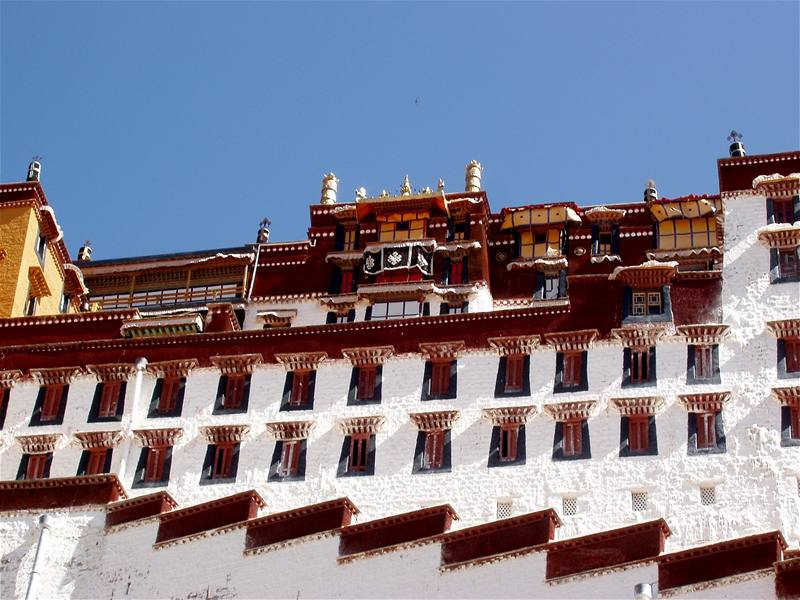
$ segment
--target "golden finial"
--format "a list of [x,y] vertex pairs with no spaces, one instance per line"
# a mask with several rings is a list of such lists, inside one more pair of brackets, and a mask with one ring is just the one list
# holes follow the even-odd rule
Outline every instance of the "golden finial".
[[327,205],[335,204],[337,199],[337,193],[339,180],[336,177],[334,173],[329,173],[324,175],[322,181],[321,197],[320,204]]
[[411,195],[411,187],[408,174],[404,178],[403,183],[400,189],[401,195],[402,195],[406,196]]
[[478,161],[473,160],[465,166],[465,191],[470,192],[477,192],[481,190],[482,166]]
[[445,188],[445,184],[441,176],[438,180],[437,187],[437,191],[443,193],[444,193]]

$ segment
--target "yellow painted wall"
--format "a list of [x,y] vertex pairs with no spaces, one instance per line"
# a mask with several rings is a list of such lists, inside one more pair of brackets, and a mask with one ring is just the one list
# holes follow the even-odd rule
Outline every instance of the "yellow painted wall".
[[[6,257],[0,261],[0,318],[15,317],[23,315],[29,289],[28,267],[40,264],[35,250],[39,229],[35,211],[32,207],[0,207],[0,246],[6,251]],[[58,314],[61,296],[63,292],[63,280],[60,275],[55,256],[48,244],[43,273],[52,295],[38,298],[36,315]]]

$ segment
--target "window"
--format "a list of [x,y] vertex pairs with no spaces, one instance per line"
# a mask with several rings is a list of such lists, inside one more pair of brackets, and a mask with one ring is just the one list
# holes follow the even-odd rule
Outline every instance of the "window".
[[772,211],[772,217],[769,222],[778,224],[781,223],[791,224],[795,221],[794,200],[793,198],[785,198],[783,199],[777,199],[767,200],[771,203]]
[[783,405],[781,408],[781,446],[800,446],[800,405]]
[[561,249],[561,238],[562,230],[554,228],[538,232],[524,231],[519,234],[519,258],[538,258],[548,256],[558,256],[562,254]]
[[721,382],[719,367],[719,345],[688,345],[687,376],[687,383],[692,384],[717,383]]
[[716,503],[716,499],[715,486],[702,486],[699,488],[700,494],[700,499],[701,505],[712,505]]
[[304,480],[306,459],[306,439],[294,439],[290,440],[281,440],[277,441],[273,455],[269,473],[269,481],[300,481]]
[[704,248],[717,246],[716,233],[716,220],[714,216],[689,219],[674,219],[661,221],[658,226],[658,249],[667,250],[693,248]]
[[280,462],[278,470],[278,474],[282,477],[292,477],[298,475],[298,467],[301,442],[298,440],[292,440],[282,442]]
[[343,456],[340,462],[339,476],[356,475],[370,475],[374,473],[374,444],[375,436],[367,433],[360,433],[351,435],[345,437],[343,448]]
[[52,460],[53,452],[48,453],[34,454],[23,454],[17,476],[17,480],[24,479],[28,480],[48,478],[50,473],[50,467]]
[[419,431],[418,434],[413,465],[411,473],[442,472],[449,472],[451,468],[450,437],[452,432],[448,429],[437,429],[435,430]]
[[306,370],[295,370],[287,373],[280,410],[309,410],[313,408],[316,371]]
[[556,356],[556,376],[555,380],[554,393],[574,391],[583,391],[588,389],[587,366],[586,362],[587,356],[587,351],[572,351],[570,352],[559,352]]
[[577,498],[573,497],[562,497],[562,514],[565,516],[571,516],[577,514]]
[[656,350],[654,346],[647,348],[625,348],[623,351],[623,387],[631,386],[652,385],[656,383]]
[[636,492],[631,492],[631,506],[633,512],[639,512],[647,510],[648,495],[646,491],[640,491]]
[[560,421],[556,422],[552,460],[567,460],[586,459],[591,458],[588,423],[587,419]]
[[247,412],[249,397],[251,375],[239,374],[221,375],[218,387],[216,401],[212,415],[229,412],[235,412],[240,413]]
[[496,519],[504,519],[509,518],[513,516],[513,500],[498,500],[496,506]]
[[37,307],[37,297],[29,295],[26,302],[24,309],[24,316],[35,316],[36,311]]
[[35,250],[41,266],[44,266],[46,256],[47,242],[47,238],[39,233],[36,242],[36,246]]
[[117,381],[105,381],[98,384],[96,388],[95,397],[89,417],[89,421],[116,420],[121,417],[124,402],[125,382]]
[[339,314],[335,311],[331,311],[327,313],[326,324],[334,324],[339,323],[339,324],[351,322],[355,321],[355,310],[351,309],[345,314]]
[[495,425],[492,430],[490,452],[489,456],[488,467],[500,467],[504,466],[525,464],[526,459],[525,450],[525,425],[517,423],[508,423],[510,424]]
[[373,304],[369,313],[369,320],[386,320],[419,317],[421,314],[422,305],[418,300],[412,301],[402,301],[378,303]]
[[349,229],[345,229],[340,226],[337,229],[337,249],[341,251],[351,251],[356,249],[357,245],[357,231],[355,228]]
[[632,294],[632,309],[631,314],[634,316],[658,315],[663,313],[662,299],[660,291],[634,291]]
[[68,293],[63,293],[60,300],[59,308],[59,312],[63,314],[68,313],[70,305],[71,297]]
[[596,225],[592,227],[592,255],[597,256],[601,256],[617,254],[618,250],[619,227],[615,225],[608,225],[598,226]]
[[793,279],[800,276],[800,262],[798,259],[798,253],[797,249],[780,249],[778,252],[778,274],[781,279]]
[[7,388],[0,388],[0,430],[3,429],[7,413],[8,407],[10,400],[10,394],[11,390]]
[[457,360],[438,360],[426,362],[422,391],[422,400],[441,399],[448,399],[456,397],[457,375]]
[[647,451],[649,447],[649,418],[646,416],[642,417],[629,417],[629,428],[628,443],[631,453],[642,453]]
[[291,406],[299,406],[308,403],[311,371],[294,371],[290,400],[289,402]]
[[204,462],[201,483],[214,483],[233,482],[236,478],[238,466],[239,443],[219,443],[217,444],[210,444],[207,449],[206,457]]
[[349,294],[353,292],[354,286],[354,274],[353,270],[346,270],[341,272],[341,280],[339,288],[339,294]]
[[658,455],[656,424],[655,415],[631,415],[621,417],[620,446],[619,457]]
[[450,261],[449,266],[448,278],[446,282],[452,285],[456,285],[468,283],[468,271],[466,267],[467,258],[462,259],[457,259]]
[[507,356],[506,365],[505,392],[517,392],[523,390],[523,378],[525,359],[524,355],[515,354]]
[[495,397],[510,397],[530,395],[530,384],[529,380],[530,362],[530,356],[522,354],[508,354],[510,355],[500,357],[496,381],[495,392]]
[[519,426],[504,426],[500,428],[500,439],[498,457],[501,462],[507,462],[516,460],[517,454],[517,437],[519,430]]
[[157,380],[151,403],[150,411],[148,416],[152,417],[167,416],[179,416],[181,412],[186,379],[175,377],[165,377]]
[[41,425],[62,424],[68,391],[69,386],[56,384],[57,385],[49,385],[40,387],[30,424],[32,426]]
[[689,454],[707,454],[724,453],[726,449],[722,412],[706,411],[708,412],[689,413],[689,437],[687,450]]
[[110,472],[110,464],[113,450],[110,448],[95,448],[88,450],[84,450],[81,457],[77,474],[78,476],[85,475],[94,475],[106,473]]
[[777,374],[778,378],[793,378],[800,377],[800,339],[794,338],[787,338],[777,340],[778,355]]
[[172,446],[158,446],[156,447],[144,447],[142,450],[136,472],[133,487],[156,487],[164,485],[168,482],[170,472],[172,452]]
[[414,219],[409,221],[387,222],[380,223],[379,228],[379,242],[396,241],[417,240],[425,238],[425,219]]
[[558,273],[537,273],[536,278],[536,286],[533,297],[536,300],[551,300],[566,297],[566,270],[563,270]]
[[356,399],[360,402],[374,400],[376,392],[376,385],[378,370],[378,365],[372,366],[364,366],[356,368],[357,374]]

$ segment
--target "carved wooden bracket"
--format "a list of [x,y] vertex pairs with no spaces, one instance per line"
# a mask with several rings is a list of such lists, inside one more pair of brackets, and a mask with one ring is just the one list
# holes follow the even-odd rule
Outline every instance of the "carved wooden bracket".
[[410,419],[417,427],[421,431],[443,430],[452,429],[453,423],[458,419],[460,415],[459,411],[453,410],[442,411],[419,413],[413,413],[409,415]]
[[187,377],[191,370],[199,366],[199,361],[196,359],[187,359],[181,360],[167,361],[148,363],[147,367],[147,371],[158,378],[183,378]]
[[499,337],[492,337],[487,339],[488,344],[497,351],[500,356],[505,356],[519,354],[531,354],[535,348],[540,344],[540,335],[529,335],[527,336]]
[[487,408],[482,410],[482,416],[486,419],[490,420],[495,426],[512,425],[524,425],[539,412],[537,406],[516,406],[514,407],[509,407]]
[[255,366],[263,363],[263,357],[259,352],[252,354],[248,354],[225,356],[214,356],[210,357],[211,363],[218,368],[225,375],[231,375],[252,374]]
[[122,431],[117,430],[115,431],[106,431],[78,432],[74,434],[75,439],[80,446],[86,450],[101,448],[112,448],[117,447],[123,438]]
[[220,425],[218,426],[208,426],[199,428],[201,435],[211,444],[237,443],[242,442],[250,430],[249,425]]
[[277,441],[285,441],[307,439],[315,426],[315,421],[279,421],[277,422],[270,422],[266,423],[267,429]]
[[758,242],[766,247],[784,250],[796,249],[800,244],[800,224],[779,224],[769,225],[760,229],[757,234]]
[[652,416],[657,414],[664,406],[665,402],[662,397],[654,396],[647,396],[645,397],[621,398],[614,398],[610,400],[611,404],[618,410],[621,416],[632,416],[645,415]]
[[726,337],[729,331],[730,327],[724,324],[695,324],[679,326],[676,329],[678,334],[684,336],[688,344],[699,345],[710,345],[717,344]]
[[166,428],[164,429],[149,429],[135,430],[132,432],[138,442],[145,447],[162,447],[173,446],[183,436],[183,429],[179,428]]
[[112,363],[114,364],[91,365],[86,366],[87,371],[96,376],[99,382],[114,381],[126,381],[135,374],[136,369],[134,364],[124,363]]
[[393,346],[375,346],[377,347],[342,348],[342,354],[351,361],[354,367],[378,365],[384,364],[389,357],[393,355],[394,351]]
[[30,373],[41,386],[53,385],[67,385],[73,382],[75,378],[83,372],[80,367],[64,367],[62,368],[32,369]]
[[0,371],[0,389],[8,389],[14,387],[17,381],[21,379],[23,375],[20,370],[8,370],[6,371]]
[[554,404],[544,404],[544,411],[552,418],[557,421],[583,420],[589,418],[593,409],[597,403],[593,400],[587,401],[577,401]]
[[365,434],[373,434],[377,433],[385,422],[384,416],[368,416],[366,417],[354,417],[342,419],[339,424],[344,435]]
[[588,350],[599,335],[598,329],[589,329],[583,330],[567,332],[560,332],[544,334],[544,341],[560,352],[571,351],[581,351]]
[[800,337],[800,319],[788,319],[786,320],[782,320],[770,321],[766,323],[768,329],[774,334],[776,338],[783,339],[796,338]]
[[727,391],[722,392],[715,392],[692,394],[683,394],[678,396],[680,402],[688,412],[697,413],[716,412],[722,410],[723,406],[729,402],[731,393]]
[[62,434],[58,433],[46,434],[23,436],[18,436],[16,439],[22,448],[24,453],[29,454],[42,454],[54,451],[62,438]]
[[320,363],[327,358],[327,352],[303,352],[280,354],[275,354],[276,360],[283,365],[287,372],[289,371],[306,370],[308,371],[317,369]]
[[610,224],[619,222],[625,215],[627,211],[624,209],[616,209],[603,206],[596,206],[583,212],[584,218],[590,223],[599,225],[602,224]]
[[452,341],[448,342],[420,343],[419,347],[425,359],[429,361],[442,360],[455,360],[458,356],[459,352],[463,351],[465,347],[465,341]]
[[783,405],[786,406],[800,406],[800,386],[793,387],[772,388],[771,395]]
[[625,285],[636,288],[651,287],[660,287],[669,284],[676,273],[677,262],[668,262],[648,261],[636,266],[624,266],[616,267],[613,272],[609,275],[609,280],[617,280]]
[[632,348],[648,348],[656,345],[657,340],[666,333],[666,325],[638,325],[636,326],[619,328],[611,330],[611,336],[621,342],[625,347]]

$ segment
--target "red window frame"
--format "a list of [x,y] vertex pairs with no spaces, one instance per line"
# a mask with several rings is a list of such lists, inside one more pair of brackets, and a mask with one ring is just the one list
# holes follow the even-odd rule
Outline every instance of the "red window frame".
[[798,260],[796,249],[792,249],[788,250],[778,250],[778,262],[779,274],[781,278],[794,277],[800,275],[800,264]]
[[785,366],[787,374],[788,373],[800,372],[800,339],[784,339],[784,346]]
[[88,452],[84,475],[95,475],[105,473],[105,465],[108,448],[97,448],[86,451]]
[[278,467],[278,475],[282,477],[294,476],[298,475],[299,469],[299,460],[302,443],[302,440],[286,440],[282,442],[281,451],[280,463]]
[[122,382],[118,381],[106,381],[102,383],[100,403],[98,409],[98,417],[112,417],[116,415],[117,407],[121,389]]
[[773,199],[772,206],[773,220],[775,224],[784,223],[792,224],[795,220],[794,215],[794,202],[792,198],[786,198],[784,199]]
[[460,284],[464,283],[464,267],[462,259],[456,259],[450,263],[449,284]]
[[356,399],[360,401],[370,400],[374,399],[377,375],[377,365],[367,365],[358,368],[357,394]]
[[517,460],[518,446],[518,441],[520,426],[517,425],[500,426],[499,437],[498,461],[503,462],[511,462]]
[[229,409],[240,408],[244,392],[245,375],[229,375],[226,382],[226,386],[223,403],[223,408]]
[[422,464],[423,468],[428,469],[436,469],[443,467],[445,437],[445,430],[430,430],[425,433],[425,441]]
[[629,378],[631,383],[640,383],[650,381],[650,348],[641,349],[637,348],[631,348],[630,353]]
[[354,274],[353,270],[348,269],[341,272],[341,283],[339,292],[342,294],[348,294],[353,291],[354,279]]
[[697,448],[699,449],[716,447],[717,442],[716,435],[716,413],[710,412],[705,413],[696,413]]
[[800,439],[800,406],[789,406],[790,431],[790,435],[791,439]]
[[437,396],[448,394],[450,386],[450,376],[452,361],[432,361],[431,366],[430,395]]
[[696,345],[694,350],[695,354],[695,379],[705,380],[713,377],[713,346],[707,345]]
[[291,393],[289,403],[290,406],[299,406],[307,404],[309,400],[309,391],[312,371],[304,370],[297,370],[293,372]]
[[583,420],[571,420],[563,422],[562,448],[564,456],[580,456],[582,453],[582,438]]
[[565,352],[563,355],[562,382],[563,387],[576,387],[580,385],[582,380],[583,352]]
[[40,421],[53,421],[57,419],[60,408],[61,400],[63,395],[64,385],[49,385],[51,386],[46,386],[41,408]]
[[148,447],[147,452],[144,476],[144,482],[159,482],[163,480],[164,470],[168,448],[160,446],[158,447]]
[[222,479],[232,477],[232,464],[235,448],[235,444],[218,444],[214,446],[213,461],[211,471],[211,479]]
[[25,479],[41,479],[45,477],[45,473],[47,461],[51,453],[46,453],[44,454],[29,454],[26,468]]
[[628,447],[631,452],[643,452],[649,450],[649,416],[644,415],[640,415],[628,417]]
[[158,402],[158,406],[157,410],[161,413],[168,413],[174,411],[176,408],[181,386],[182,378],[174,377],[171,377],[162,379],[161,393]]
[[348,472],[366,472],[368,463],[368,458],[370,434],[354,434],[350,436],[350,446],[348,458]]
[[519,392],[524,390],[524,369],[525,355],[519,354],[511,354],[506,357],[505,392]]

